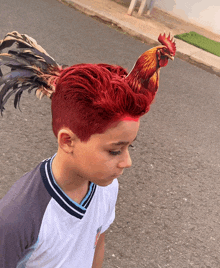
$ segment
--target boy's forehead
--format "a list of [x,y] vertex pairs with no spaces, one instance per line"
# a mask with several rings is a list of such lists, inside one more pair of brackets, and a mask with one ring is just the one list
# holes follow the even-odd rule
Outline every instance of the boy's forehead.
[[[129,141],[122,140],[117,142],[112,142],[111,145],[118,146],[123,145],[127,145],[131,142]],[[136,140],[137,136],[133,139],[133,141],[132,142]]]
[[94,138],[97,139],[97,142],[115,145],[120,145],[127,144],[131,142],[136,138],[139,127],[139,121],[122,121],[118,123],[117,126],[107,129],[104,133],[100,134],[96,134],[95,133]]

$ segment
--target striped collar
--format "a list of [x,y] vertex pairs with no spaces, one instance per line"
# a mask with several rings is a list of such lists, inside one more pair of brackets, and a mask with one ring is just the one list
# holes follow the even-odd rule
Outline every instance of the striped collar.
[[94,183],[90,183],[89,189],[86,196],[85,197],[80,204],[79,204],[74,201],[64,193],[64,192],[58,185],[55,180],[53,176],[51,167],[54,156],[42,162],[40,169],[41,175],[45,186],[50,195],[55,199],[60,206],[70,214],[75,217],[82,219],[85,214],[88,207],[94,195],[96,189],[96,185]]

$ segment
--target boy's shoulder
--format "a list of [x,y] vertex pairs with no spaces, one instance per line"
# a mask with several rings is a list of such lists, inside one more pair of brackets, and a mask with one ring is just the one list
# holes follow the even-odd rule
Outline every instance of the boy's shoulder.
[[37,240],[43,214],[51,198],[47,192],[42,182],[40,168],[43,163],[40,163],[31,171],[23,175],[10,189],[0,201],[0,255],[5,256],[0,259],[0,266],[2,266],[4,262],[8,263],[9,267],[15,267],[15,264],[26,254],[28,250]]
[[25,219],[25,218],[29,217],[30,220],[36,211],[37,206],[41,205],[45,200],[47,203],[50,198],[44,186],[41,178],[40,167],[42,162],[36,166],[33,170],[25,174],[18,180],[15,183],[6,194],[0,201],[0,212],[1,210],[0,216],[1,222],[9,223],[14,226]]

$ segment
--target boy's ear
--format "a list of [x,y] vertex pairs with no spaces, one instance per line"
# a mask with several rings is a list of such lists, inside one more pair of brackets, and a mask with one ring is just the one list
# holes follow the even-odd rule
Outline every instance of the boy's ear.
[[70,129],[66,128],[63,128],[59,130],[57,138],[59,147],[67,153],[72,153],[77,139],[77,137]]

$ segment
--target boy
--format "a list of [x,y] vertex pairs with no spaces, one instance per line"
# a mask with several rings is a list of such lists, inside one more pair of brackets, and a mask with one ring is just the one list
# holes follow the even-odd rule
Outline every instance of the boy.
[[[15,67],[11,65],[10,79],[3,75],[1,79],[5,84],[1,92],[0,107],[2,112],[5,104],[4,94],[10,86],[19,92],[15,99],[19,100],[23,89],[38,87],[46,95],[52,91],[52,120],[53,132],[57,138],[58,146],[57,153],[51,158],[45,160],[32,171],[27,173],[16,182],[0,202],[0,268],[29,268],[33,267],[56,268],[100,268],[103,264],[105,232],[113,221],[115,216],[115,207],[118,191],[118,182],[116,178],[122,174],[124,169],[131,167],[131,161],[128,149],[137,136],[141,116],[147,112],[154,96],[155,92],[135,92],[125,79],[127,73],[122,67],[103,64],[80,64],[63,69],[55,64],[56,73],[49,63],[47,68],[41,63],[44,59],[47,65],[48,59],[43,55],[40,61],[38,52],[38,58],[34,55],[31,60],[35,60],[35,65],[21,67],[25,59],[13,58],[13,62],[19,62],[19,68],[15,72]],[[28,52],[21,47],[21,53],[27,53],[28,58],[34,50],[28,48]],[[17,84],[10,82],[14,78],[18,77]],[[30,70],[37,73],[30,75]],[[29,40],[29,44],[34,42]]]

